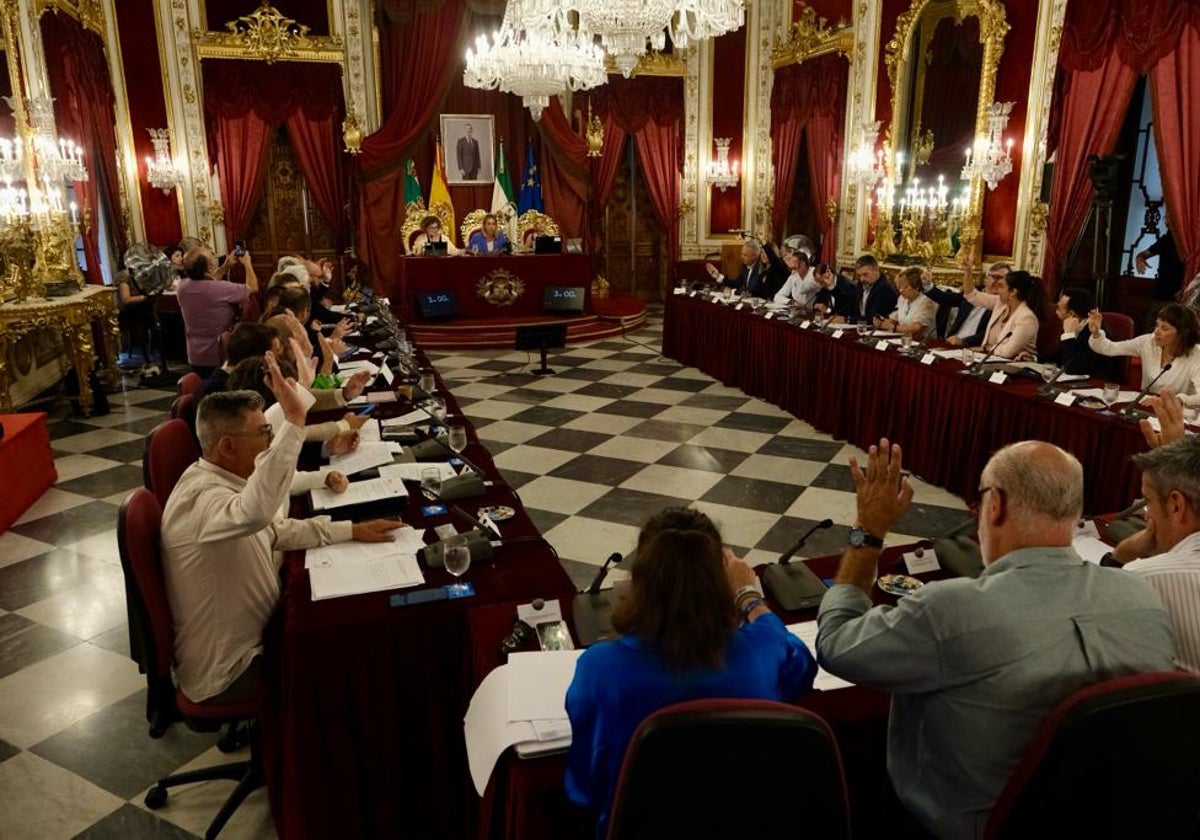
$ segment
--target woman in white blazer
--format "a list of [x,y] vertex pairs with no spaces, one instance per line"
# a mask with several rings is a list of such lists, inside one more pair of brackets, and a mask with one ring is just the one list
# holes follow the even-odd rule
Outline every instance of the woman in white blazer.
[[931,299],[923,295],[922,277],[923,271],[920,267],[911,266],[901,271],[896,280],[898,294],[897,307],[888,318],[875,318],[875,328],[910,335],[918,342],[934,334],[937,311],[937,304]]
[[989,323],[981,347],[993,355],[1016,360],[1036,360],[1040,313],[1044,310],[1044,298],[1040,279],[1024,271],[1011,271],[1002,279],[996,281],[994,295],[975,290],[972,277],[964,278],[963,296],[971,304],[991,311]]
[[[1128,340],[1115,342],[1108,339],[1102,328],[1102,315],[1097,309],[1089,313],[1088,324],[1090,330],[1089,347],[1097,353],[1107,356],[1137,356],[1141,361],[1142,389],[1154,382],[1151,392],[1156,394],[1165,389],[1171,389],[1188,406],[1200,405],[1200,350],[1195,349],[1200,336],[1200,326],[1193,310],[1178,303],[1170,303],[1157,312],[1155,331]],[[1172,368],[1156,380],[1169,363]]]

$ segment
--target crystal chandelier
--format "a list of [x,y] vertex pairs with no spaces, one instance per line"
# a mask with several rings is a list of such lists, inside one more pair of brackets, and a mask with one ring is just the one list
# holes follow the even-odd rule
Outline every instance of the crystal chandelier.
[[728,155],[731,142],[731,138],[715,138],[714,142],[716,146],[716,159],[710,162],[706,172],[706,182],[722,191],[728,188],[737,186],[739,180],[738,165],[736,161],[730,162]]
[[665,50],[668,35],[675,48],[684,49],[691,43],[721,35],[739,28],[744,24],[744,0],[564,0],[560,5],[566,10],[578,14],[580,30],[595,35],[625,77],[630,77],[640,57],[649,49],[657,51]]
[[863,123],[860,129],[860,142],[849,156],[847,163],[847,172],[849,179],[869,192],[874,185],[885,179],[887,171],[884,151],[876,151],[876,143],[881,122]]
[[986,183],[989,190],[994,190],[1001,180],[1012,171],[1011,149],[1013,145],[1013,139],[1004,140],[1003,136],[1014,102],[994,103],[988,108],[988,136],[977,138],[973,147],[966,150],[966,162],[961,174],[962,179],[969,180],[979,177]]
[[161,190],[165,195],[172,189],[182,184],[184,179],[171,154],[169,133],[167,129],[147,129],[150,135],[155,155],[146,157],[147,180],[150,185]]
[[603,51],[593,43],[591,36],[571,25],[566,12],[556,3],[549,3],[545,0],[509,0],[500,29],[489,39],[482,35],[477,39],[475,49],[467,49],[464,82],[465,86],[488,90],[495,89],[520,96],[536,122],[551,97],[567,89],[574,91],[589,89],[607,82]]

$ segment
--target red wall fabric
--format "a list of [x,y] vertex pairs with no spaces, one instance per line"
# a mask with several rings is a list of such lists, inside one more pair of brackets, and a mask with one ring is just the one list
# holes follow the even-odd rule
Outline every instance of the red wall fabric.
[[583,237],[587,230],[586,220],[590,182],[587,164],[587,141],[575,132],[565,116],[557,99],[552,99],[549,107],[544,109],[537,127],[543,140],[541,161],[543,194],[547,214],[556,220],[566,237]]
[[1178,48],[1160,59],[1153,69],[1150,77],[1153,100],[1156,144],[1172,232],[1185,266],[1184,278],[1189,278],[1200,270],[1200,158],[1196,155],[1200,144],[1200,66],[1200,31],[1194,23],[1184,28]]
[[679,259],[679,186],[681,170],[681,157],[679,151],[679,139],[682,134],[682,119],[663,126],[654,120],[647,120],[641,128],[634,133],[634,139],[646,184],[655,212],[667,235],[667,265],[672,265]]
[[340,132],[341,114],[329,113],[319,119],[310,119],[298,108],[288,116],[285,124],[297,162],[303,174],[318,210],[335,234],[336,246],[339,251],[344,247],[349,231],[346,203],[346,189],[347,167],[343,165],[342,141]]
[[1200,3],[1195,0],[1158,0],[1154,3],[1143,0],[1089,0],[1067,4],[1058,60],[1061,68],[1072,70],[1096,70],[1105,62],[1111,49],[1115,48],[1121,60],[1140,74],[1146,72],[1178,45],[1185,24],[1200,13]]
[[[741,164],[743,146],[745,102],[747,24],[734,32],[716,38],[713,43],[712,137],[731,138],[729,157]],[[742,205],[742,182],[736,186],[723,190],[710,188],[710,234],[728,235],[729,231],[741,227]],[[711,149],[701,150],[701,160],[716,159],[715,143]]]
[[823,260],[832,262],[836,257],[836,219],[830,220],[827,203],[831,200],[836,202],[840,194],[841,162],[841,119],[827,113],[814,115],[805,126],[808,143],[808,170],[814,206],[820,228],[817,244]]
[[115,4],[118,29],[123,46],[121,54],[133,140],[137,155],[142,209],[147,242],[161,246],[178,242],[183,237],[177,196],[174,190],[166,193],[152,187],[146,181],[145,158],[153,156],[153,147],[147,129],[168,127],[167,112],[156,33],[154,0],[125,0]]

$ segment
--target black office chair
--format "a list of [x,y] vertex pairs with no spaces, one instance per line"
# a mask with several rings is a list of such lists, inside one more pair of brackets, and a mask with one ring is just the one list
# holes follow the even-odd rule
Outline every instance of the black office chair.
[[666,707],[645,720],[639,727],[627,749],[610,815],[608,840],[644,840],[754,837],[760,840],[806,837],[834,840],[850,836],[847,797],[840,755],[831,731],[820,717],[802,708],[769,701],[722,699],[693,701]]

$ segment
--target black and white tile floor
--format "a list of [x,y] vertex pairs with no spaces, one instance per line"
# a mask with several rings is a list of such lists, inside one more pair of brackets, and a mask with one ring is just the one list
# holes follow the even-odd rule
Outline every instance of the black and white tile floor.
[[[858,449],[830,439],[787,413],[660,356],[661,314],[653,312],[647,327],[626,338],[570,347],[550,359],[555,377],[533,378],[527,354],[503,350],[442,353],[431,356],[508,479],[578,585],[586,584],[608,553],[631,549],[640,522],[663,505],[691,504],[715,518],[727,542],[754,564],[777,558],[809,524],[830,516],[837,526],[814,536],[806,555],[839,551],[854,517],[853,486],[845,463]],[[0,838],[180,838],[201,835],[233,783],[217,782],[172,790],[167,807],[151,814],[141,799],[156,777],[179,769],[230,760],[215,749],[215,736],[194,734],[177,724],[160,741],[148,738],[144,717],[145,681],[129,657],[123,585],[115,538],[117,505],[140,482],[143,435],[167,414],[173,392],[133,388],[111,398],[113,413],[90,420],[71,419],[65,405],[52,412],[50,430],[60,480],[0,540]],[[917,481],[916,503],[889,540],[895,543],[945,532],[966,517],[961,499]],[[238,810],[221,836],[232,839],[274,837],[264,791],[258,791]]]

